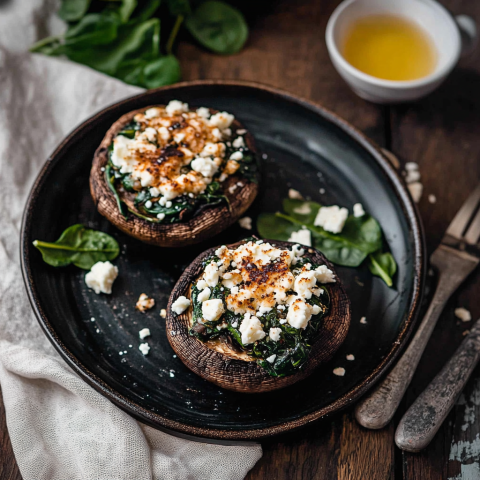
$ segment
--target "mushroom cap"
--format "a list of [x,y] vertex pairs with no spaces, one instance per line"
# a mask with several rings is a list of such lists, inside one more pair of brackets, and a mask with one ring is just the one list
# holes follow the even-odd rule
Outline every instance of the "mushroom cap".
[[[216,340],[203,342],[188,333],[192,323],[192,308],[179,315],[173,314],[171,307],[173,302],[181,295],[191,299],[191,286],[203,271],[202,262],[214,253],[217,247],[207,250],[198,256],[184,272],[174,287],[168,303],[166,320],[167,326],[167,336],[170,344],[177,355],[189,369],[201,377],[226,389],[246,393],[266,392],[286,387],[306,378],[321,364],[329,361],[345,339],[350,325],[350,302],[343,286],[338,277],[336,283],[328,284],[330,299],[330,308],[328,314],[322,318],[322,323],[316,336],[311,344],[311,350],[308,360],[298,372],[284,377],[272,377],[247,354],[233,349],[229,344]],[[315,264],[326,264],[328,268],[334,271],[332,264],[319,252],[311,247],[304,254]],[[296,243],[271,240],[263,240],[281,249],[289,249]],[[242,241],[226,246],[233,249],[246,242]]]
[[[151,105],[125,114],[121,117],[110,127],[94,155],[90,176],[90,191],[95,204],[100,214],[104,216],[113,224],[122,231],[135,238],[146,243],[164,247],[179,247],[195,244],[212,237],[225,229],[239,219],[252,204],[258,192],[258,184],[250,181],[244,177],[236,174],[230,176],[222,183],[229,205],[224,203],[214,206],[202,208],[185,222],[168,224],[154,223],[129,213],[127,219],[122,215],[118,208],[116,200],[106,181],[103,169],[107,166],[108,160],[109,147],[119,132],[132,121],[135,115],[154,107],[165,107],[161,105]],[[252,135],[248,132],[243,136],[246,144],[250,151],[257,156],[257,152]],[[129,209],[134,209],[132,195],[126,192],[119,197],[126,203]],[[236,118],[232,124],[232,130],[244,129],[243,125]],[[243,182],[243,187],[239,187],[231,194],[228,189],[239,181]],[[212,114],[218,112],[210,108]]]

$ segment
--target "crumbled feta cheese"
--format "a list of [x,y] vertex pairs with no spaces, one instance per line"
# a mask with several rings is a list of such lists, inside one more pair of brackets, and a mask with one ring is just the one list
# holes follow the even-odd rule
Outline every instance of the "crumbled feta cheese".
[[158,212],[157,217],[159,220],[163,220],[165,217],[165,213],[159,213]]
[[235,132],[239,135],[243,135],[247,133],[247,130],[243,129],[240,129]]
[[288,192],[288,195],[290,199],[294,199],[303,200],[303,195],[302,197],[301,193],[294,189],[290,188]]
[[298,275],[295,280],[294,285],[294,290],[298,296],[303,298],[310,299],[312,296],[312,289],[315,285],[317,280],[316,275],[314,271],[304,271]]
[[272,363],[274,362],[276,358],[276,354],[274,354],[272,355],[267,358],[266,357],[266,361],[270,362],[268,363]]
[[237,190],[238,186],[235,184],[231,186],[228,189],[229,193],[232,194]]
[[152,202],[149,200],[145,202],[145,207],[149,209],[150,208],[152,207]]
[[417,170],[410,170],[406,172],[405,179],[406,183],[408,184],[412,183],[417,182],[421,179],[421,175],[419,171]]
[[98,262],[92,266],[91,270],[85,276],[85,282],[88,288],[90,288],[94,290],[96,294],[104,293],[107,294],[112,294],[112,286],[118,275],[118,268],[108,261],[104,262]]
[[360,323],[363,324],[367,324],[367,322],[366,317],[362,317],[360,320]]
[[172,203],[171,201],[167,201],[165,204],[166,209],[167,208],[171,208],[172,207]]
[[166,143],[170,140],[171,133],[170,132],[166,127],[161,127],[158,129],[158,133],[162,141]]
[[232,146],[235,148],[243,148],[245,147],[245,143],[243,137],[239,136],[232,142]]
[[423,187],[422,183],[418,182],[414,182],[407,185],[409,191],[415,203],[419,202],[422,196],[423,191]]
[[243,153],[239,151],[232,153],[230,157],[230,160],[234,160],[237,161],[243,159]]
[[244,217],[240,219],[239,218],[238,224],[239,222],[240,227],[245,229],[250,230],[252,229],[252,219],[249,217]]
[[166,106],[165,110],[168,115],[177,115],[186,112],[188,112],[189,107],[187,103],[184,103],[178,100],[173,100],[169,102],[170,103]]
[[130,139],[122,135],[118,135],[113,141],[113,150],[111,156],[111,160],[114,166],[120,169],[120,173],[131,173],[134,171],[134,167],[137,165],[137,161],[130,155],[129,148],[136,142],[132,139]]
[[151,298],[150,298],[144,293],[142,293],[139,298],[136,304],[136,309],[137,309],[142,312],[144,312],[152,308],[155,304],[155,300]]
[[167,313],[166,310],[167,309],[161,309],[160,314],[160,315],[162,318],[166,318]]
[[207,300],[202,303],[202,314],[204,319],[208,321],[214,321],[218,320],[225,311],[222,299],[213,299],[211,300]]
[[209,118],[211,114],[209,109],[205,107],[201,107],[196,110],[197,115],[198,115],[203,118],[207,119]]
[[365,212],[363,207],[361,203],[355,203],[353,207],[353,213],[354,217],[361,217],[365,215]]
[[270,340],[277,342],[280,340],[281,336],[282,329],[278,327],[272,327],[274,328],[270,328],[269,333]]
[[419,169],[419,165],[417,163],[413,162],[407,162],[405,165],[405,170],[408,171],[414,171]]
[[227,129],[231,125],[234,120],[235,116],[226,112],[220,112],[215,114],[210,117],[209,124],[212,126],[217,127],[221,130]]
[[346,357],[347,360],[349,361],[353,361],[355,360],[355,356],[352,354],[348,354]]
[[224,157],[225,151],[225,144],[220,142],[221,143],[213,143],[209,142],[207,143],[206,143],[201,153],[200,154],[201,157]]
[[151,335],[151,333],[149,329],[147,328],[143,328],[143,329],[139,331],[139,338],[142,340],[147,337]]
[[322,266],[317,267],[314,272],[317,279],[320,283],[335,283],[336,281],[334,273],[325,265],[320,265]]
[[149,347],[148,343],[143,343],[139,345],[139,349],[144,356],[148,355],[150,350],[150,345]]
[[236,321],[231,324],[231,325],[233,328],[237,328],[238,326],[238,321]]
[[286,321],[293,327],[299,329],[301,328],[304,329],[307,327],[308,323],[312,316],[313,312],[313,307],[309,304],[301,297],[294,297],[291,303],[288,311]]
[[173,138],[176,143],[181,143],[185,138],[186,134],[182,132],[175,134]]
[[203,290],[208,287],[208,285],[206,281],[202,279],[197,282],[197,285],[196,285],[199,290]]
[[191,164],[192,169],[200,173],[205,177],[213,177],[218,170],[218,167],[212,159],[208,157],[199,157],[192,161]]
[[262,339],[267,335],[263,330],[262,325],[260,321],[257,317],[253,316],[249,313],[246,313],[242,322],[240,326],[239,330],[242,335],[241,340],[244,345],[250,344]]
[[208,286],[213,287],[214,287],[218,284],[219,278],[220,273],[219,272],[218,266],[216,262],[210,262],[205,269],[204,275],[204,279],[208,285]]
[[161,109],[156,107],[152,107],[154,108],[147,109],[144,114],[146,119],[151,119],[157,117],[159,117],[161,113]]
[[333,369],[333,371],[334,375],[339,376],[344,376],[346,371],[345,370],[344,368],[340,367]]
[[304,245],[308,246],[312,246],[311,239],[311,234],[310,230],[306,229],[302,229],[296,232],[292,232],[288,240],[290,242],[297,242]]
[[314,225],[322,227],[325,230],[334,233],[339,233],[341,232],[348,217],[348,210],[335,205],[328,207],[321,207],[314,221]]
[[199,302],[203,302],[209,299],[211,294],[211,291],[208,287],[204,289],[198,294],[197,299]]
[[184,296],[179,296],[176,300],[172,305],[172,311],[178,315],[179,315],[185,311],[190,305],[190,300],[188,299]]
[[307,202],[306,202],[301,205],[300,206],[293,209],[293,212],[302,215],[307,215],[311,213],[311,208],[309,203]]
[[472,319],[470,311],[462,307],[458,308],[456,308],[454,312],[455,316],[464,322],[468,322]]
[[324,188],[320,188],[319,191],[319,193],[323,195],[324,193],[325,195],[325,189]]
[[429,203],[433,204],[436,203],[436,196],[432,194],[431,193],[428,197],[428,199]]

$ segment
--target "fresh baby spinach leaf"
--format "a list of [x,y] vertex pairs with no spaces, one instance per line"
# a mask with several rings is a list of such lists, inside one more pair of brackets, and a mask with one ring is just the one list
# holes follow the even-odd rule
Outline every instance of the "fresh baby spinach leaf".
[[117,31],[120,24],[120,18],[111,12],[107,13],[94,13],[85,15],[79,22],[68,29],[65,35],[65,45],[69,47],[87,47],[91,45],[104,45],[113,41],[117,36]]
[[393,282],[392,278],[396,272],[397,268],[397,265],[391,253],[383,253],[379,251],[369,255],[369,266],[370,272],[374,275],[378,276],[390,287],[392,286]]
[[62,0],[62,2],[58,14],[62,19],[68,22],[71,22],[79,20],[84,16],[90,6],[91,0]]
[[185,23],[186,27],[192,35],[200,44],[216,53],[225,54],[231,54],[239,52],[245,43],[248,36],[248,27],[242,14],[235,8],[223,2],[210,0],[203,3],[190,15],[186,18]]
[[369,256],[369,268],[372,273],[381,277],[388,286],[392,286],[392,278],[396,270],[396,263],[391,253],[382,253],[382,232],[379,224],[374,218],[366,214],[360,217],[349,216],[340,234],[334,234],[325,230],[319,226],[315,226],[314,222],[321,205],[315,202],[292,199],[284,199],[283,206],[285,213],[267,214],[261,214],[257,221],[257,228],[260,236],[264,238],[288,241],[292,233],[297,231],[303,227],[309,229],[311,233],[313,246],[323,253],[329,260],[336,264],[351,267],[359,267]]
[[76,266],[83,269],[88,270],[97,262],[102,261],[112,260],[118,256],[119,252],[119,246],[116,240],[109,235],[102,232],[86,228],[79,223],[68,228],[63,232],[58,240],[54,242],[48,242],[36,240],[32,243],[41,253],[44,261],[50,265],[57,267],[62,266],[66,266],[72,263]]

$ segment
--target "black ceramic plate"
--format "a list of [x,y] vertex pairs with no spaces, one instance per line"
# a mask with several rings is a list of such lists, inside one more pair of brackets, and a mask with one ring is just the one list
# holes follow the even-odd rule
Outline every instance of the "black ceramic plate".
[[[24,278],[33,307],[45,332],[61,355],[87,382],[122,408],[146,424],[181,434],[226,441],[257,439],[292,429],[336,411],[354,401],[375,383],[398,354],[412,330],[422,294],[425,261],[422,229],[415,209],[398,174],[379,149],[352,127],[328,111],[279,91],[249,83],[193,82],[147,92],[109,107],[85,122],[64,140],[43,168],[28,199],[22,229],[22,257]],[[160,309],[165,307],[171,290],[182,271],[200,252],[212,246],[233,242],[253,233],[234,226],[210,241],[184,249],[165,249],[147,246],[123,234],[97,213],[89,193],[88,178],[93,154],[110,125],[124,113],[148,105],[166,103],[172,99],[180,99],[194,106],[206,106],[234,113],[254,135],[263,157],[263,178],[260,195],[248,213],[254,220],[259,212],[277,212],[290,187],[323,204],[339,204],[350,208],[359,201],[382,225],[389,246],[398,263],[394,288],[390,289],[377,277],[373,278],[365,266],[359,269],[337,268],[352,301],[352,323],[347,339],[332,361],[305,380],[285,389],[266,394],[240,394],[227,391],[205,381],[186,368],[170,348],[165,332],[165,320],[159,316]],[[34,239],[55,240],[66,227],[79,222],[112,235],[120,242],[122,253],[115,262],[121,272],[110,295],[97,295],[85,287],[84,272],[74,267],[55,268],[43,263],[40,253],[31,245]],[[142,292],[156,299],[156,307],[145,315],[135,310],[135,303]],[[151,330],[151,352],[146,358],[140,353],[138,333],[145,326]],[[331,371],[336,367],[344,367],[347,375],[338,378]],[[346,361],[346,354],[354,354],[355,362]],[[364,315],[368,324],[358,323]]]

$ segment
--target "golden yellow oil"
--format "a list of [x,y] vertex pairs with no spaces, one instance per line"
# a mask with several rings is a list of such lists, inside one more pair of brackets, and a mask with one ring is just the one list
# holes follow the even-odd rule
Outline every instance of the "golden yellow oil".
[[418,79],[428,75],[434,71],[437,61],[437,53],[436,48],[428,34],[412,20],[399,16],[384,14],[377,14],[357,19],[349,28],[344,39],[343,52],[344,57],[351,65],[365,73],[381,79],[397,81],[405,81]]

